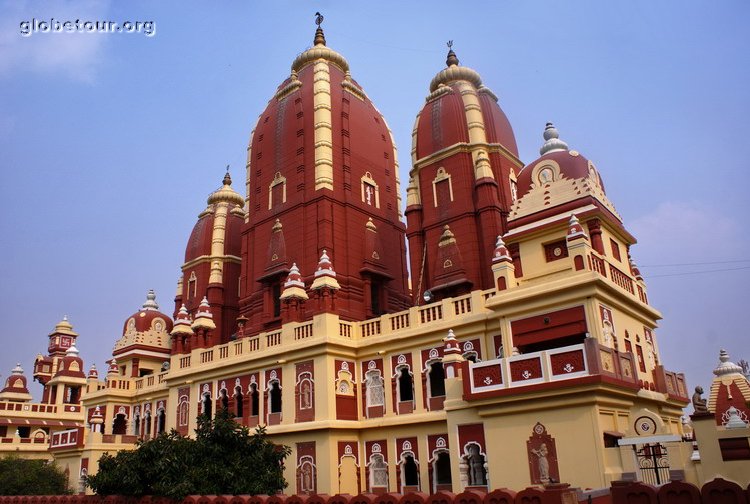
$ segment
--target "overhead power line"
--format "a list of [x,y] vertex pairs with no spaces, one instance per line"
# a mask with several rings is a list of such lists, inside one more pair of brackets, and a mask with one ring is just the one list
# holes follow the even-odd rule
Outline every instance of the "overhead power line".
[[700,274],[731,271],[745,270],[750,269],[750,266],[744,266],[746,267],[731,268],[708,270],[698,271],[677,273],[654,275],[647,275],[646,278],[648,279],[664,277],[684,276]]
[[666,264],[646,265],[638,265],[639,268],[658,267],[666,267],[689,266],[694,266],[711,265],[722,264],[741,263],[750,262],[750,259],[744,259],[740,260],[733,260],[723,261],[705,262],[683,263]]

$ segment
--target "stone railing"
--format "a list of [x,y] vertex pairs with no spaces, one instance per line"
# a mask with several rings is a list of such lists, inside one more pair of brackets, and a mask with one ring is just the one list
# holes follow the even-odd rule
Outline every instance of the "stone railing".
[[141,391],[159,388],[164,388],[166,387],[165,383],[168,372],[164,371],[156,375],[149,375],[139,378],[133,380],[134,384],[134,390]]
[[472,395],[487,392],[491,392],[511,388],[576,378],[592,374],[587,362],[587,352],[584,344],[579,344],[559,348],[509,357],[478,362],[468,362],[468,389]]
[[635,279],[628,273],[624,272],[598,255],[592,252],[589,256],[589,268],[609,280],[623,290],[636,297],[642,302],[648,302],[642,287],[636,284]]
[[563,386],[565,380],[584,379],[597,376],[606,381],[618,384],[631,389],[647,388],[637,377],[635,358],[631,352],[620,352],[599,344],[594,338],[586,338],[582,344],[574,345],[474,363],[465,362],[464,396],[466,400],[479,399],[494,395],[505,394],[504,390],[536,385],[555,383],[555,386]]
[[[365,340],[372,338],[397,334],[440,323],[447,325],[461,317],[486,310],[484,306],[487,299],[493,294],[494,290],[478,291],[459,297],[447,299],[427,305],[414,307],[404,311],[385,315],[359,322],[339,320],[335,315],[327,314],[318,315],[312,321],[287,323],[280,329],[261,333],[209,348],[194,349],[190,354],[179,354],[172,357],[173,371],[208,365],[224,360],[270,351],[276,352],[278,347],[288,348],[295,345],[305,345],[328,339]],[[136,388],[140,390],[147,387],[147,383],[137,383]]]
[[78,413],[82,410],[80,404],[63,404],[59,405],[35,403],[25,403],[6,401],[0,401],[0,417],[5,416],[4,413],[7,412],[13,413],[14,412],[34,413],[44,418],[54,418],[61,413]]
[[0,411],[11,411],[9,412],[18,411],[40,413],[49,413],[53,414],[57,413],[57,405],[36,403],[4,402],[0,402]]
[[84,432],[83,427],[75,428],[51,433],[49,447],[51,450],[72,448],[83,446],[84,438],[83,440]]

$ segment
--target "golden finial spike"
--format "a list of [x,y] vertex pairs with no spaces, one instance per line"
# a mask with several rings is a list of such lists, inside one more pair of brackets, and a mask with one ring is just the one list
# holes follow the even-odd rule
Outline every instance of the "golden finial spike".
[[455,53],[452,49],[453,44],[453,40],[449,40],[447,43],[447,47],[449,48],[448,55],[446,60],[446,64],[448,67],[459,64],[459,61]]
[[319,12],[315,12],[315,20],[317,27],[314,40],[314,45],[326,45],[326,42],[323,30],[321,26],[324,19],[323,15]]

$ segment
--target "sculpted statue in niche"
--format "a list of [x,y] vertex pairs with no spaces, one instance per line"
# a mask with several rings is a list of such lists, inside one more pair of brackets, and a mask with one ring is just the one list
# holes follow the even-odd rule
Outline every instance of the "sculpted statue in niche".
[[707,402],[701,395],[705,392],[701,386],[696,386],[695,391],[692,397],[692,402],[694,409],[694,413],[698,414],[703,413],[708,413]]
[[542,443],[539,449],[530,449],[531,453],[537,456],[538,468],[539,479],[545,484],[550,483],[549,466],[549,462],[547,458],[548,453],[549,453],[547,448],[546,443]]
[[537,423],[532,430],[532,434],[527,441],[527,453],[530,475],[531,484],[546,484],[559,482],[560,479],[555,440],[552,436],[548,434],[544,425]]
[[469,486],[482,486],[487,485],[485,458],[481,452],[478,444],[474,443],[470,443],[465,448],[465,454],[459,463],[460,477],[462,488]]

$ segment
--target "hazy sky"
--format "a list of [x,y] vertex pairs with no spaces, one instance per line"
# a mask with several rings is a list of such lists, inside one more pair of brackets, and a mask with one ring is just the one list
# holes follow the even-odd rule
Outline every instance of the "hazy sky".
[[[708,385],[722,346],[737,360],[750,357],[744,314],[750,270],[746,153],[750,109],[749,2],[558,1],[428,2],[176,2],[52,2],[0,1],[0,197],[3,209],[0,219],[0,309],[3,319],[0,371],[3,381],[18,360],[30,376],[35,355],[46,350],[46,336],[66,313],[78,332],[81,357],[102,369],[127,317],[141,306],[148,288],[154,288],[164,312],[170,314],[187,238],[209,193],[219,186],[227,163],[242,193],[247,142],[256,119],[289,70],[293,58],[312,44],[315,10],[322,11],[328,45],[347,57],[353,75],[388,120],[400,152],[402,190],[406,187],[413,121],[424,102],[430,80],[444,65],[447,39],[452,39],[461,64],[475,68],[494,92],[514,127],[521,158],[527,163],[537,159],[544,123],[554,121],[563,140],[595,163],[626,226],[639,240],[632,252],[646,278],[651,303],[665,315],[656,333],[666,368],[686,372],[690,386]],[[36,33],[22,37],[19,23],[33,20],[154,21],[155,33]]]

